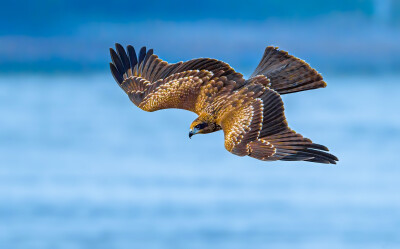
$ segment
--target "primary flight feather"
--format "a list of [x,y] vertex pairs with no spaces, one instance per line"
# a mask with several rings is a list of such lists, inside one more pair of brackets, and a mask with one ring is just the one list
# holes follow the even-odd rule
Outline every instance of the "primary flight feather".
[[154,54],[152,49],[141,48],[138,55],[133,47],[129,45],[125,50],[120,44],[116,44],[116,49],[110,49],[112,62],[110,66],[112,74],[119,85],[127,94],[132,102],[141,109],[149,112],[171,108],[177,108],[187,110],[198,114],[198,118],[194,120],[190,127],[189,137],[198,134],[204,134],[213,132],[223,129],[225,138],[225,148],[233,154],[241,156],[249,156],[260,160],[271,161],[277,160],[292,161],[307,161],[320,163],[335,164],[338,159],[334,155],[327,153],[328,149],[324,145],[315,144],[309,139],[303,137],[289,128],[285,117],[283,103],[280,95],[290,93],[325,87],[322,76],[305,62],[274,47],[267,47],[259,64],[249,79],[244,79],[242,74],[238,73],[227,64],[216,59],[204,58],[170,64],[160,59]]

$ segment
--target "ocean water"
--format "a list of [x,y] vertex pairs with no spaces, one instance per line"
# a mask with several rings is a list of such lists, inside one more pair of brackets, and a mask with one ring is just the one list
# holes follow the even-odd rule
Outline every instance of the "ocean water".
[[315,248],[400,248],[400,165],[398,161],[400,148],[400,77],[327,77],[328,88],[283,96],[287,117],[292,128],[317,143],[326,145],[340,160],[336,166],[297,162],[263,162],[250,158],[234,156],[225,150],[222,132],[188,138],[189,126],[196,114],[180,110],[167,110],[151,113],[144,112],[133,105],[108,74],[69,76],[1,76],[0,82],[0,249],[52,249],[127,248],[168,249],[207,248],[211,249],[288,248],[310,249]]

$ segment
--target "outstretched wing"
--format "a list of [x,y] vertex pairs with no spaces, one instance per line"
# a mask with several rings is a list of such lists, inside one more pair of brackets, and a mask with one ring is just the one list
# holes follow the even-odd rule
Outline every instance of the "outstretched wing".
[[235,72],[228,64],[215,59],[203,58],[170,64],[160,59],[154,54],[152,49],[146,51],[146,47],[142,48],[137,56],[135,49],[129,45],[126,51],[120,44],[116,44],[116,50],[110,49],[112,61],[110,68],[115,79],[122,89],[126,92],[133,103],[145,111],[154,111],[169,108],[178,108],[196,112],[195,107],[196,101],[202,85],[208,82],[211,78],[225,76],[239,82],[244,82],[243,76],[239,73]]
[[247,86],[235,93],[235,95],[227,106],[226,110],[221,119],[221,125],[224,131],[225,137],[225,146],[228,151],[240,156],[250,156],[260,160],[271,161],[277,160],[292,161],[306,161],[322,163],[335,164],[338,159],[333,155],[327,153],[328,149],[324,146],[314,143],[310,140],[291,130],[288,126],[284,113],[283,103],[280,95],[273,90],[264,87],[258,84]]

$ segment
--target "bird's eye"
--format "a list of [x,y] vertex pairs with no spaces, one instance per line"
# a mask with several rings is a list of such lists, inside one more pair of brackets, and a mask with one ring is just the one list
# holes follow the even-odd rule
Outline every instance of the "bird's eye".
[[197,129],[202,129],[206,127],[208,125],[206,123],[202,123],[197,125],[194,127]]

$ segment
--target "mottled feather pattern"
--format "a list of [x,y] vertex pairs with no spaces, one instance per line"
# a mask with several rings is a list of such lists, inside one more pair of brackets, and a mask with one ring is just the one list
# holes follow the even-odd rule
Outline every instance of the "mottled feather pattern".
[[264,86],[269,88],[271,86],[270,81],[266,76],[262,75],[259,75],[255,76],[251,78],[246,81],[246,84],[260,84]]
[[212,73],[207,71],[190,70],[185,72],[175,74],[162,81],[158,85],[154,84],[150,86],[147,95],[138,106],[142,109],[148,111],[153,111],[170,108],[178,108],[196,112],[195,107],[195,101],[193,101],[198,95],[200,88],[204,82],[207,82],[212,75]]
[[280,94],[288,93],[324,87],[326,85],[321,76],[305,62],[285,52],[268,46],[260,63],[250,79],[245,80],[242,74],[238,73],[226,63],[215,59],[203,58],[170,64],[160,59],[154,54],[152,49],[148,50],[144,47],[137,53],[131,45],[125,50],[120,44],[116,44],[116,49],[110,49],[111,59],[110,67],[113,77],[119,85],[128,95],[131,101],[140,108],[146,111],[153,111],[170,108],[177,108],[192,111],[199,115],[197,121],[209,123],[214,131],[223,129],[225,137],[225,146],[228,151],[240,156],[247,156],[266,161],[282,160],[287,161],[306,161],[322,163],[335,164],[338,159],[325,151],[329,151],[325,146],[317,144],[295,132],[289,128],[284,114],[284,107]]
[[276,152],[276,148],[268,141],[263,139],[256,139],[256,140],[249,142],[247,146],[248,146],[248,155],[254,158],[261,160],[267,160],[271,158],[275,153]]

